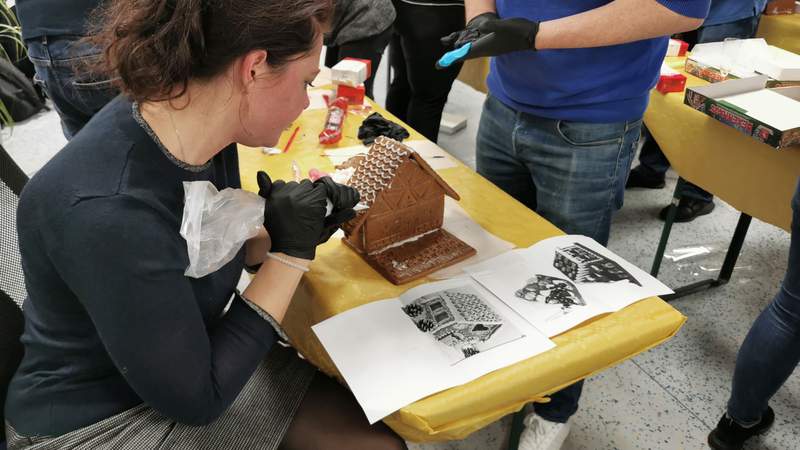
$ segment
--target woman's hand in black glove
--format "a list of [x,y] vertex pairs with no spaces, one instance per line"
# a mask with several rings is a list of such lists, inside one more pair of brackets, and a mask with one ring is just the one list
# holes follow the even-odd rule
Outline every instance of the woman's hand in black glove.
[[266,201],[264,217],[264,225],[272,241],[271,252],[280,252],[290,256],[311,260],[314,259],[317,245],[328,238],[325,215],[326,207],[327,189],[321,184],[315,184],[308,180],[300,182],[285,182],[281,180],[273,182],[265,172],[259,171],[257,175],[259,193]]
[[340,225],[354,218],[357,215],[353,208],[360,200],[360,196],[357,190],[349,186],[334,182],[328,175],[315,181],[314,184],[324,186],[327,197],[332,203],[333,209],[330,215],[325,220],[326,235],[320,243],[327,241],[334,232],[338,229]]

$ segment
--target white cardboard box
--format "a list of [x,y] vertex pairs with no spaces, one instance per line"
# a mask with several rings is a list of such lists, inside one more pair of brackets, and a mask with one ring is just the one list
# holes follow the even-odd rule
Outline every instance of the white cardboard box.
[[348,59],[344,59],[333,66],[331,76],[333,83],[346,85],[352,87],[357,87],[363,83],[368,77],[368,68],[365,62]]
[[771,88],[767,87],[769,77],[762,75],[755,77],[730,80],[708,85],[687,88],[684,103],[697,110],[759,141],[776,148],[784,148],[800,144],[800,86]]

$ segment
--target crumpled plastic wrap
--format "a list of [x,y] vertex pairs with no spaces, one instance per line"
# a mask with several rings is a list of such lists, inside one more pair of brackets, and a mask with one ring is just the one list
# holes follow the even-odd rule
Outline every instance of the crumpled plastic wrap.
[[402,126],[385,118],[379,113],[375,112],[368,116],[362,123],[358,130],[358,138],[365,145],[371,145],[378,136],[385,136],[401,142],[410,136],[409,132]]
[[234,258],[246,240],[256,236],[263,226],[265,202],[263,198],[253,193],[238,189],[227,188],[219,192],[213,184],[207,181],[184,182],[185,202],[180,234],[186,240],[190,264],[184,274],[194,278],[200,278],[217,270]]
[[[691,279],[700,278],[712,278],[718,276],[723,264],[728,248],[728,243],[723,241],[705,243],[675,247],[665,252],[664,259],[668,264],[672,263],[682,277]],[[740,284],[747,283],[764,271],[756,268],[753,264],[745,248],[741,251],[734,269],[733,279]]]

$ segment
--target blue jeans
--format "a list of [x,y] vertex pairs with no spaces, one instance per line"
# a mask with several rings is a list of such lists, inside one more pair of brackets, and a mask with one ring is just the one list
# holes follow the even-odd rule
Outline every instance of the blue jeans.
[[[694,43],[720,42],[729,37],[744,39],[754,37],[758,27],[760,16],[755,16],[733,22],[698,28],[690,38],[694,36]],[[663,177],[671,165],[657,143],[645,128],[645,140],[639,158],[641,166],[647,169],[652,175]],[[714,199],[712,194],[693,184],[687,182],[684,186],[682,196],[706,202],[710,202]]]
[[91,118],[96,112],[117,95],[118,91],[113,87],[111,79],[98,79],[87,74],[84,64],[94,62],[101,56],[97,49],[79,42],[81,36],[47,36],[26,41],[29,57],[35,68],[35,81],[41,85],[52,101],[61,120],[62,130],[67,139],[71,139]]
[[[628,122],[612,123],[590,123],[548,119],[513,110],[489,94],[484,105],[478,132],[476,163],[478,172],[510,195],[554,224],[567,233],[587,235],[604,245],[608,242],[612,214],[622,206],[625,185],[641,130],[641,119]],[[577,409],[582,387],[580,382],[553,394],[549,403],[535,405],[535,412],[545,419],[556,422],[565,422]]]
[[733,380],[732,393],[727,408],[728,415],[738,424],[746,426],[758,423],[767,407],[769,400],[790,376],[800,360],[800,178],[792,203],[793,215],[788,265],[782,285],[773,300],[754,322],[738,353]]

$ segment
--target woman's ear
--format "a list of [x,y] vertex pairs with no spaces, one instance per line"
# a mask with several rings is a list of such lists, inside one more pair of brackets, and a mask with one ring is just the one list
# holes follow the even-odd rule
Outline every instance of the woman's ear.
[[267,50],[253,50],[244,55],[240,69],[240,77],[245,87],[248,86],[266,73],[267,69],[266,61],[267,61]]

